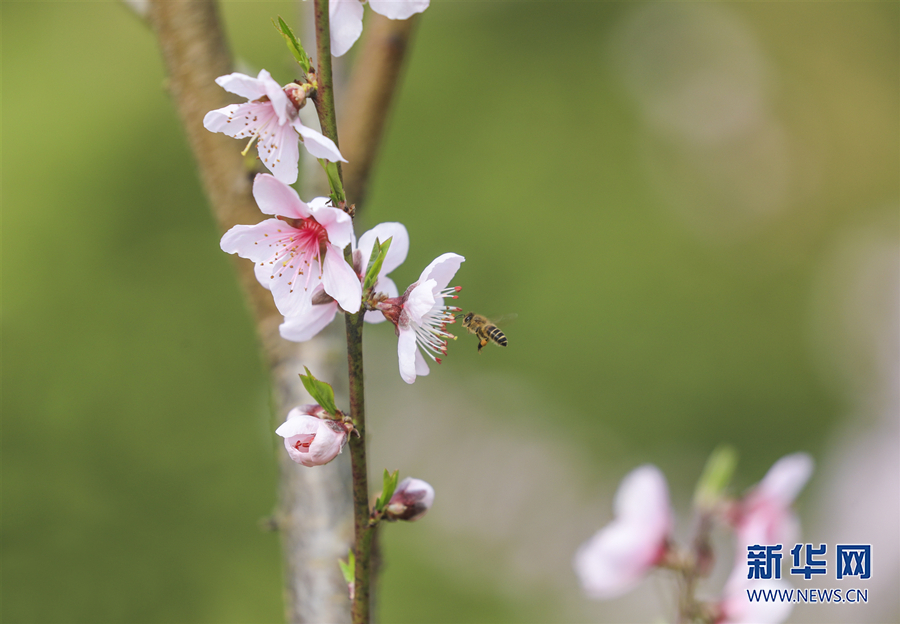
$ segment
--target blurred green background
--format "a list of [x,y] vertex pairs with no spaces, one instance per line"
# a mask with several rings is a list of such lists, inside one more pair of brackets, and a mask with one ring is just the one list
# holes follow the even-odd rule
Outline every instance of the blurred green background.
[[[620,477],[643,461],[658,464],[669,478],[682,536],[689,530],[689,494],[708,454],[720,443],[732,443],[741,455],[734,491],[754,484],[777,457],[801,449],[815,456],[819,469],[800,502],[809,540],[866,539],[883,548],[885,591],[851,614],[814,606],[795,610],[795,621],[897,621],[897,566],[897,265],[900,110],[900,6],[895,3],[644,4],[587,2],[437,2],[422,20],[358,233],[380,221],[403,221],[412,237],[408,261],[391,275],[403,288],[440,252],[462,253],[462,307],[490,315],[519,314],[506,330],[511,346],[477,355],[474,338],[461,336],[440,368],[408,388],[396,373],[396,342],[386,325],[369,328],[366,348],[375,471],[397,468],[436,484],[437,505],[422,523],[387,527],[380,608],[382,622],[645,621],[672,611],[664,579],[619,602],[593,603],[581,597],[568,563],[575,548],[611,517],[611,498]],[[154,36],[118,3],[3,2],[2,618],[4,622],[278,622],[282,620],[279,538],[257,526],[274,509],[278,442],[254,331],[197,180],[194,164],[165,87]],[[279,14],[296,22],[311,3],[225,2],[222,10],[234,53],[250,74],[267,67],[281,83],[294,78],[291,62],[269,19]],[[885,510],[883,523],[840,524],[841,491],[860,491]]]

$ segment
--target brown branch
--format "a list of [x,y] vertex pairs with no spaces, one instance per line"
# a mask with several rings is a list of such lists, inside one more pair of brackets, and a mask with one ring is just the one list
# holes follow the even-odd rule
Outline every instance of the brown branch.
[[349,162],[343,165],[344,186],[349,202],[356,203],[358,208],[364,203],[369,177],[379,149],[394,95],[399,85],[405,54],[419,18],[417,14],[406,20],[392,20],[370,11],[361,44],[346,93],[342,98],[340,133],[342,140],[342,153]]

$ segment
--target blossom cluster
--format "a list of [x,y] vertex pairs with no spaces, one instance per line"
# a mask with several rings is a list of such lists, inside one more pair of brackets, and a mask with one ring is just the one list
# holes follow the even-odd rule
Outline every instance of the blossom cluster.
[[[404,225],[394,222],[380,223],[357,239],[351,215],[334,199],[318,197],[305,203],[290,185],[297,181],[301,143],[313,157],[333,163],[346,161],[334,141],[302,123],[299,112],[318,88],[314,71],[301,60],[305,52],[298,57],[307,79],[282,86],[263,68],[256,77],[235,73],[219,77],[216,84],[248,101],[208,112],[202,123],[208,130],[248,141],[244,153],[256,142],[260,161],[271,172],[256,175],[251,192],[262,214],[270,217],[252,225],[234,225],[221,239],[221,249],[253,261],[256,280],[269,291],[284,320],[278,328],[283,339],[298,342],[309,340],[326,327],[339,313],[362,314],[368,323],[392,322],[397,336],[400,375],[408,384],[429,373],[426,356],[439,363],[452,336],[447,330],[459,309],[445,304],[445,298],[456,298],[459,287],[449,285],[464,259],[456,253],[443,253],[427,266],[418,280],[401,292],[389,275],[406,260],[410,238]],[[334,408],[332,398],[292,409],[277,430],[292,461],[311,467],[329,463],[340,453],[354,425]],[[358,0],[329,0],[331,51],[336,57],[346,53],[362,32],[363,3]],[[387,519],[416,520],[431,506],[434,494],[428,483],[407,479],[400,484],[384,513]],[[429,0],[369,0],[371,9],[391,19],[406,19],[428,8]]]
[[[673,541],[673,516],[665,477],[656,466],[644,465],[634,470],[622,480],[614,500],[614,519],[580,547],[573,558],[573,566],[585,593],[590,597],[604,599],[614,598],[631,591],[656,567],[678,569],[685,559]],[[746,599],[747,579],[746,555],[748,546],[756,544],[792,543],[799,534],[799,523],[791,505],[811,475],[813,467],[812,459],[804,453],[796,453],[782,458],[773,465],[761,482],[737,501],[723,501],[718,510],[719,518],[734,531],[737,552],[734,565],[724,587],[722,598],[709,606],[709,618],[719,624],[757,624],[782,622],[788,617],[791,607],[789,603],[750,602]],[[766,588],[777,589],[784,581],[772,579]]]

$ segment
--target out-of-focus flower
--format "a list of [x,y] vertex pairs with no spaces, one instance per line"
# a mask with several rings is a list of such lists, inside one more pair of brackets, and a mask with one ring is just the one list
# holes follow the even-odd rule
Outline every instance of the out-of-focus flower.
[[286,317],[305,311],[314,292],[319,285],[347,312],[356,313],[361,305],[361,286],[359,277],[344,259],[342,249],[353,241],[352,220],[344,211],[327,205],[328,198],[315,198],[307,206],[293,189],[269,174],[258,174],[254,182],[253,194],[262,212],[277,216],[254,225],[237,225],[227,232],[221,240],[221,248],[228,253],[236,253],[257,263],[256,274],[260,281],[267,282],[279,311]]
[[791,586],[786,582],[780,579],[761,579],[747,580],[746,565],[735,568],[725,586],[723,600],[718,604],[719,610],[716,620],[716,624],[778,624],[785,621],[789,616],[794,606],[789,601],[774,601],[768,602],[764,600],[750,601],[747,594],[747,590],[770,592],[790,590]]
[[422,350],[436,362],[440,363],[439,354],[446,354],[447,338],[456,338],[446,331],[446,325],[455,322],[454,314],[459,308],[444,305],[444,297],[456,297],[461,287],[448,287],[449,282],[456,273],[465,258],[455,253],[445,253],[430,263],[422,273],[418,281],[408,287],[402,296],[384,299],[376,305],[386,318],[395,324],[398,337],[398,353],[400,374],[403,380],[410,384],[414,382],[417,375],[427,375],[430,369],[422,356]]
[[[361,35],[363,27],[363,3],[359,0],[329,0],[329,7],[331,51],[334,56],[341,56],[347,52]],[[429,0],[369,0],[368,4],[375,12],[391,19],[407,19],[413,15],[424,11],[429,5]]]
[[758,544],[769,545],[794,543],[799,535],[799,522],[791,507],[794,500],[812,474],[814,463],[810,456],[804,453],[795,453],[779,459],[770,469],[761,482],[754,487],[734,508],[731,519],[736,531],[739,550],[747,545]]
[[292,83],[283,88],[276,82],[266,70],[261,70],[257,78],[238,73],[234,73],[217,78],[216,83],[227,91],[248,98],[248,103],[234,104],[207,113],[203,121],[205,128],[213,132],[221,132],[233,138],[248,138],[252,141],[257,140],[258,155],[267,168],[282,182],[290,184],[297,180],[299,152],[298,141],[302,140],[307,149],[313,156],[334,162],[345,161],[333,141],[320,133],[303,125],[297,114],[305,99],[305,93],[300,85]]
[[[354,252],[354,263],[360,282],[364,279],[369,260],[376,238],[383,243],[391,237],[391,245],[386,255],[373,291],[382,292],[390,297],[396,297],[398,293],[396,285],[387,275],[401,264],[406,258],[409,246],[409,237],[406,229],[401,223],[389,222],[377,225],[360,237],[358,247]],[[279,329],[282,337],[290,341],[301,342],[311,339],[332,321],[338,310],[338,303],[324,292],[324,286],[320,285],[315,288],[310,299],[304,301],[304,306],[300,311],[285,319]],[[364,319],[372,324],[382,322],[386,319],[383,314],[377,311],[367,311]]]
[[422,517],[432,506],[434,499],[434,490],[430,484],[419,479],[408,477],[400,482],[393,494],[385,509],[385,518],[389,520],[397,520],[414,521]]
[[323,465],[333,460],[340,453],[352,427],[347,423],[330,419],[324,409],[316,404],[301,406],[290,411],[285,422],[276,429],[276,434],[284,438],[284,443],[290,457],[293,461],[308,467]]
[[633,589],[653,567],[662,561],[666,554],[673,523],[666,480],[661,471],[653,465],[644,465],[634,470],[625,477],[619,487],[614,500],[615,519],[580,547],[573,558],[573,565],[585,592],[591,597],[604,599],[619,596]]

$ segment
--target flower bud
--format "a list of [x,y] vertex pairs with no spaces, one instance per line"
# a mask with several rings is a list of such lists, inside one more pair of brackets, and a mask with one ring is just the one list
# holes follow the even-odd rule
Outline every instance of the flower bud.
[[385,520],[396,520],[415,521],[424,515],[432,505],[434,500],[434,491],[431,485],[424,481],[408,477],[401,481],[385,509]]
[[330,419],[327,413],[320,405],[312,404],[292,409],[289,413],[285,422],[276,430],[276,434],[284,438],[284,444],[292,460],[308,467],[323,465],[333,460],[341,451],[347,440],[348,433],[352,428],[351,424]]

